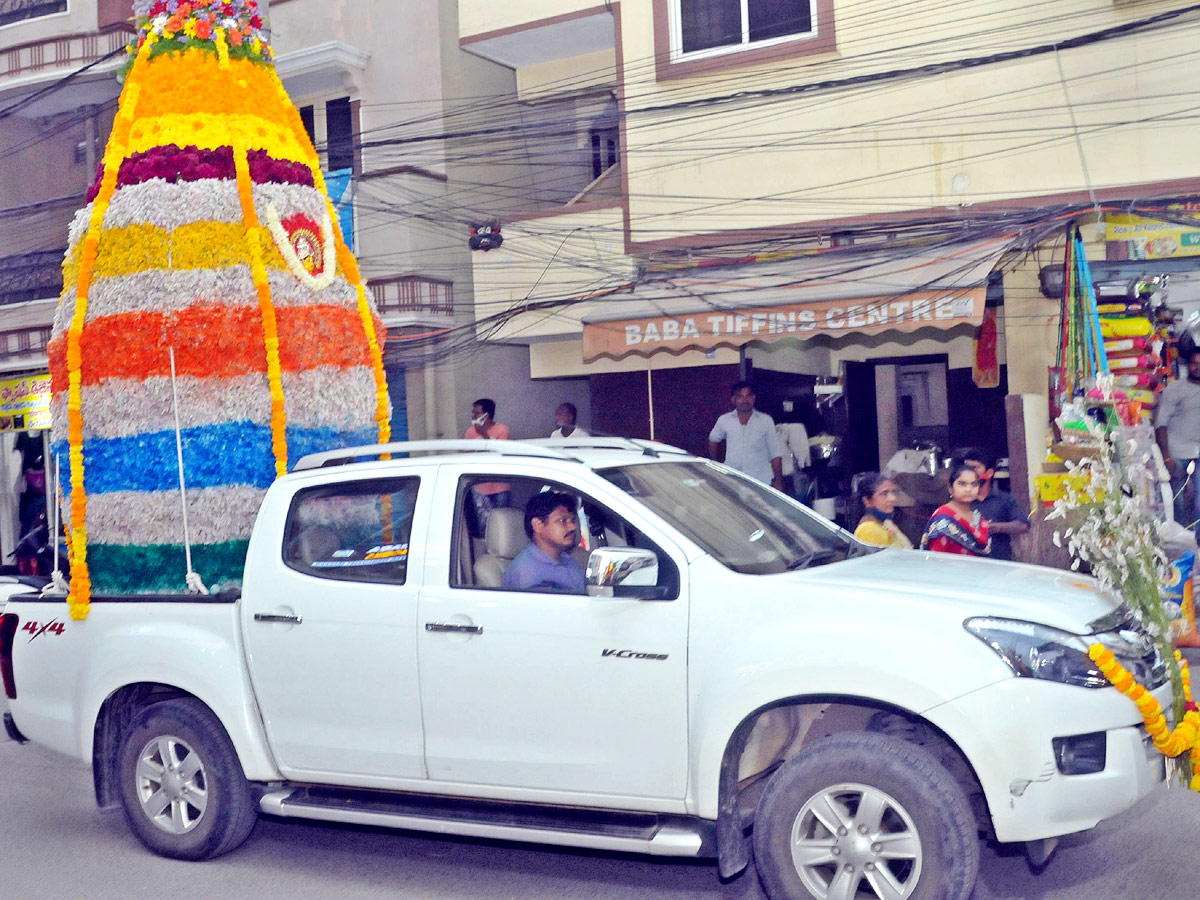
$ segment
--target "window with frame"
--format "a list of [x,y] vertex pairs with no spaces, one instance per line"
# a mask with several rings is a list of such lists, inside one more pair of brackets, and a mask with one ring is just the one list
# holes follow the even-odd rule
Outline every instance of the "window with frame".
[[[503,574],[530,541],[524,526],[526,504],[537,494],[552,491],[569,495],[575,501],[573,510],[578,522],[577,544],[571,554],[581,571],[585,571],[590,553],[600,547],[626,547],[646,549],[654,552],[658,560],[657,584],[667,588],[664,599],[674,599],[679,595],[680,573],[670,555],[629,522],[593,499],[572,488],[544,480],[495,475],[463,476],[459,487],[450,583],[458,588],[507,590],[501,583]],[[475,484],[505,482],[509,487],[508,507],[482,509],[473,497],[472,489]],[[561,593],[548,588],[532,592]]]
[[67,12],[68,8],[68,0],[6,0],[0,4],[0,27],[15,23]]
[[300,490],[293,499],[284,533],[283,560],[290,569],[315,577],[337,580],[403,585],[406,579],[412,519],[419,483],[418,478],[394,478],[348,482]]
[[815,3],[811,0],[672,0],[674,29],[674,50],[680,55],[745,48],[770,42],[799,38],[814,34],[816,29]]

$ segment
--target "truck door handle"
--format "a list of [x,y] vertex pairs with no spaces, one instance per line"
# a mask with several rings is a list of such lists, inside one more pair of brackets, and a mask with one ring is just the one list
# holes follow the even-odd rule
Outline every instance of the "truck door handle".
[[428,632],[447,632],[477,634],[483,634],[483,626],[447,623],[435,622],[427,622],[424,629]]
[[280,614],[254,613],[254,621],[293,624],[301,624],[303,620],[300,615],[288,614]]

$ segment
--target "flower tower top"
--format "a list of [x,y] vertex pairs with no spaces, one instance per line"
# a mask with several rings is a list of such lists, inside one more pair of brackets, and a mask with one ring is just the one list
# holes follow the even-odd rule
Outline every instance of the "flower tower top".
[[138,33],[136,41],[129,45],[130,54],[135,55],[152,33],[158,40],[151,56],[188,47],[215,49],[218,34],[223,32],[231,58],[270,60],[273,56],[265,31],[257,0],[135,0],[133,6]]
[[60,467],[71,568],[69,603],[72,617],[86,617],[92,594],[142,594],[237,587],[254,519],[267,487],[306,453],[389,440],[390,406],[382,360],[385,333],[352,253],[339,233],[317,152],[278,76],[255,0],[136,0],[138,30],[113,127],[97,176],[71,226],[63,270],[63,289],[48,349],[52,387],[52,450]]

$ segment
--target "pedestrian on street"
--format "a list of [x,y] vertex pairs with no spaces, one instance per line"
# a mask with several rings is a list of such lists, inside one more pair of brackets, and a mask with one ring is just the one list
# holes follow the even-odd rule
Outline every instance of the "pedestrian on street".
[[[485,534],[488,515],[491,509],[511,506],[511,485],[507,483],[494,482],[476,483],[472,488],[472,499],[475,507],[477,532],[476,536],[481,537]],[[509,440],[509,427],[494,420],[496,405],[492,399],[482,398],[473,402],[471,423],[464,433],[465,439]]]
[[755,409],[756,396],[749,382],[740,381],[731,386],[731,400],[734,410],[719,417],[709,435],[711,459],[719,459],[720,443],[725,443],[725,463],[735,469],[773,486],[778,490],[783,491],[782,468],[783,449],[772,417]]
[[922,550],[972,556],[989,556],[991,548],[988,524],[977,510],[972,509],[972,505],[978,498],[979,478],[972,467],[960,461],[950,468],[950,500],[935,510],[921,539],[920,546]]
[[575,405],[569,402],[564,402],[557,407],[556,414],[556,429],[551,433],[550,438],[587,437],[589,433],[576,425],[577,411]]
[[991,558],[1013,561],[1012,538],[1027,533],[1030,529],[1029,519],[1021,509],[1011,494],[999,491],[994,482],[996,459],[994,455],[978,448],[969,448],[961,452],[961,457],[966,464],[974,469],[979,479],[978,499],[974,503],[972,508],[978,511],[988,524],[992,545]]
[[1194,477],[1187,470],[1200,459],[1200,347],[1194,347],[1185,354],[1187,377],[1168,384],[1159,396],[1155,421],[1155,436],[1169,474],[1174,504],[1175,521],[1186,527],[1195,528],[1200,516],[1200,494],[1195,489]]
[[854,494],[857,500],[853,508],[863,511],[863,515],[854,532],[854,537],[865,543],[877,546],[912,550],[912,543],[901,531],[893,520],[896,503],[895,484],[890,478],[880,472],[865,472],[856,475],[853,482]]

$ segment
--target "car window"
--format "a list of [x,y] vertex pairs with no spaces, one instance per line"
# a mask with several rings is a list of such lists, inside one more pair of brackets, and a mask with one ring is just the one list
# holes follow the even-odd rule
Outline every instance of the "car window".
[[657,462],[602,470],[598,474],[640,501],[728,568],[744,574],[771,574],[845,559],[855,546],[842,532],[766,485],[705,461]]
[[311,576],[338,580],[394,584],[405,584],[412,519],[419,485],[418,478],[355,481],[300,490],[293,499],[285,532],[283,559],[288,567]]
[[[504,575],[531,542],[525,527],[526,508],[536,495],[552,491],[570,496],[577,527],[575,545],[570,554],[579,571],[585,571],[590,553],[598,547],[638,547],[654,551],[659,560],[658,585],[669,586],[668,596],[678,595],[679,571],[670,556],[631,524],[594,499],[573,488],[542,479],[516,478],[482,473],[461,478],[456,508],[454,549],[450,582],[453,587],[480,589],[514,590],[504,584]],[[494,484],[505,484],[504,496],[497,498],[491,491]],[[547,587],[527,589],[533,592],[576,592]]]

